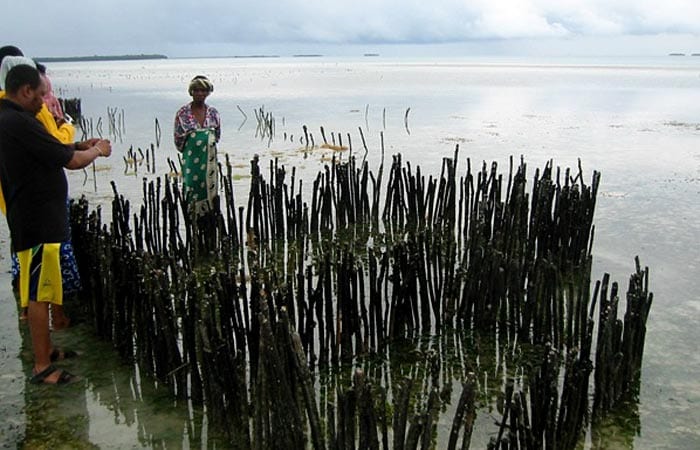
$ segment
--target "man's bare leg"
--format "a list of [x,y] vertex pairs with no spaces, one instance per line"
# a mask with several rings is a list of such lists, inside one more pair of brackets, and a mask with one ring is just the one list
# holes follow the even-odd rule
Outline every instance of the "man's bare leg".
[[51,304],[51,317],[52,327],[54,331],[62,330],[69,327],[70,323],[70,320],[65,314],[63,305]]
[[[49,306],[48,302],[29,301],[28,318],[33,351],[35,359],[34,364],[34,374],[40,373],[51,365],[50,354],[52,349],[49,326]],[[60,375],[60,371],[56,371],[45,378],[45,383],[55,383]]]

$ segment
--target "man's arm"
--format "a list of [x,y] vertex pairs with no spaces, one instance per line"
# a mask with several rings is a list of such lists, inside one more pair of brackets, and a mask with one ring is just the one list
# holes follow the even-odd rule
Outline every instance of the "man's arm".
[[100,156],[107,157],[111,155],[111,144],[109,140],[90,139],[86,141],[80,142],[75,144],[75,150],[72,157],[64,167],[71,170],[81,169],[87,166]]

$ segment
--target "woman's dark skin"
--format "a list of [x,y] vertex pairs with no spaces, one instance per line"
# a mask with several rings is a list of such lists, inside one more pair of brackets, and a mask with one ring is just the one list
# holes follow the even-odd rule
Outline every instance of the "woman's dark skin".
[[210,92],[205,89],[192,89],[192,96],[193,100],[191,104],[191,109],[194,116],[199,125],[203,126],[205,121],[206,115],[205,99],[207,98]]

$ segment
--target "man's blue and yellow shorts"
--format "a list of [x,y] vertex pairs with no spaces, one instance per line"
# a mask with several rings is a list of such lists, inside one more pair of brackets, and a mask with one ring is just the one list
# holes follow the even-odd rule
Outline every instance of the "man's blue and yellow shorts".
[[20,301],[22,307],[27,307],[30,301],[48,302],[61,305],[63,296],[62,279],[60,260],[60,243],[45,243],[17,253],[20,269],[19,279]]

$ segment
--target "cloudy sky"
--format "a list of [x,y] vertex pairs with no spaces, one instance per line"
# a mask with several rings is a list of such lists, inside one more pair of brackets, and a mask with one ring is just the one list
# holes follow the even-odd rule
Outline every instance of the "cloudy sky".
[[13,43],[32,56],[73,56],[98,54],[161,53],[171,56],[223,56],[253,54],[279,54],[319,53],[343,55],[377,51],[383,54],[433,54],[580,55],[664,55],[670,52],[700,53],[700,0],[255,0],[67,0],[1,0],[3,7],[2,44]]

